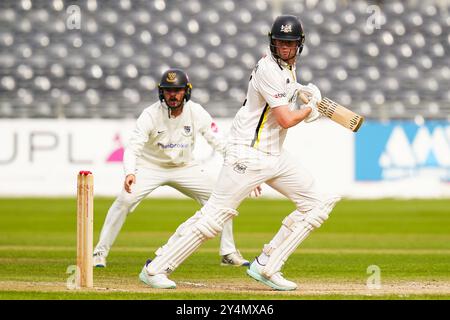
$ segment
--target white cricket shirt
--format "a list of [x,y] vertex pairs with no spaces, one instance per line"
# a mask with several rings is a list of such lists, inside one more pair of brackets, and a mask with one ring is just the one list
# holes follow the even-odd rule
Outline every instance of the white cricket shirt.
[[136,121],[136,125],[125,151],[123,164],[126,175],[136,173],[136,166],[153,167],[157,166],[162,167],[173,167],[184,166],[194,161],[193,152],[196,136],[200,133],[215,150],[223,154],[225,149],[225,141],[220,140],[214,133],[211,128],[212,124],[212,119],[208,112],[200,105],[189,100],[183,107],[183,112],[175,118],[168,116],[168,110],[167,106],[159,101],[144,110]]
[[285,63],[278,64],[270,52],[259,61],[252,72],[249,82],[246,99],[243,105],[234,118],[230,134],[229,143],[234,144],[250,146],[268,154],[279,155],[288,129],[282,128],[271,113],[273,108],[284,105],[288,105],[290,109],[295,108],[296,96],[296,81],[295,66],[291,67]]

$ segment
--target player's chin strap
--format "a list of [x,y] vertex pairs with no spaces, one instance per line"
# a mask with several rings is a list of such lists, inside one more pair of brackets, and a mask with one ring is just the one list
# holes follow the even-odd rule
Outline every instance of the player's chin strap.
[[181,107],[181,108],[184,107],[184,101],[181,102],[179,106],[175,107],[171,107],[167,104],[165,100],[164,99],[164,104],[167,109],[168,113],[168,117],[171,118],[171,111],[174,110],[175,110]]
[[[297,58],[299,54],[299,46],[297,46],[296,49],[295,59],[291,66],[285,61],[277,54],[273,53],[269,48],[269,51],[272,56],[277,63],[281,70],[282,68],[283,70],[283,66],[286,67],[292,67],[292,65],[295,65]],[[276,47],[274,44],[273,46]],[[273,45],[269,45],[271,46]],[[276,49],[275,50],[276,52]]]
[[289,64],[278,56],[279,55],[274,55],[274,57],[277,63],[281,70],[282,68],[283,70],[283,66],[287,68],[292,68],[293,65],[295,65],[297,57],[297,55],[296,54],[295,59],[293,63],[291,64]]
[[278,247],[274,248],[269,246],[265,246],[263,252],[270,257],[269,258],[262,272],[265,277],[269,278],[276,273],[280,271],[285,262],[288,258],[295,250],[299,245],[310,233],[313,230],[320,227],[324,221],[328,219],[329,214],[335,205],[341,198],[337,196],[333,196],[321,201],[310,211],[301,216],[297,214],[291,214],[284,219],[282,223],[291,232]]

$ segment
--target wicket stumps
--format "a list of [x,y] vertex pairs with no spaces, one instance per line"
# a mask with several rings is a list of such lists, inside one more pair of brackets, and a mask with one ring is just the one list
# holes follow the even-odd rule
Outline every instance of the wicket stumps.
[[89,171],[80,171],[78,175],[77,184],[77,270],[76,283],[77,287],[93,287],[93,204],[93,174]]

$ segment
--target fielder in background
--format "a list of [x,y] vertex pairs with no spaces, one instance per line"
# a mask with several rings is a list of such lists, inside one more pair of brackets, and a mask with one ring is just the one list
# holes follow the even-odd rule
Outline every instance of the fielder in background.
[[[127,217],[147,195],[160,186],[167,185],[194,199],[202,205],[206,203],[212,191],[214,181],[193,158],[193,152],[196,136],[202,135],[215,150],[223,155],[226,143],[216,137],[211,128],[212,124],[212,118],[202,106],[190,100],[192,87],[185,72],[178,69],[170,69],[163,74],[159,86],[159,101],[144,110],[137,120],[136,126],[124,154],[124,170],[126,175],[122,192],[114,202],[108,212],[101,232],[99,241],[94,251],[94,266],[101,267],[106,267],[106,258]],[[233,236],[231,219],[223,227],[220,245],[220,254],[222,258],[222,265],[246,266],[250,263],[243,258],[236,248]],[[202,218],[202,211],[198,213],[179,226],[174,235],[169,239],[168,246],[179,239],[193,223]],[[157,256],[164,253],[166,246],[161,248],[156,252]],[[259,193],[259,187],[255,192]]]
[[[152,261],[147,261],[138,278],[153,288],[175,288],[176,284],[166,276],[178,266],[206,240],[215,237],[222,229],[225,224],[238,214],[236,209],[252,189],[264,182],[294,202],[297,209],[285,217],[278,232],[269,243],[264,246],[261,253],[252,263],[247,272],[250,277],[276,290],[296,290],[297,284],[282,277],[281,271],[282,266],[303,240],[315,229],[320,227],[328,217],[339,197],[322,195],[316,189],[313,178],[307,170],[282,147],[288,129],[303,121],[312,121],[318,118],[317,102],[321,99],[319,90],[311,84],[304,86],[297,83],[295,65],[296,61],[302,50],[305,37],[301,23],[295,16],[285,15],[276,18],[269,34],[270,44],[268,54],[259,61],[251,75],[245,102],[235,117],[228,142],[225,160],[215,188],[207,203],[194,216],[201,216],[190,229],[175,241],[169,241],[163,254],[159,255]],[[311,99],[306,106],[300,103],[298,97],[300,93],[309,95]]]

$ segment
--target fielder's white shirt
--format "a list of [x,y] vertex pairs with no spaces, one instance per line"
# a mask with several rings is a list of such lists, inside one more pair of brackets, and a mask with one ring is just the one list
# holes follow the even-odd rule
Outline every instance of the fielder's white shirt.
[[268,154],[279,155],[288,129],[282,128],[271,114],[273,108],[284,105],[288,105],[290,109],[295,108],[296,96],[296,82],[295,65],[292,67],[283,62],[277,63],[270,52],[267,55],[259,60],[250,77],[246,99],[244,104],[235,116],[230,134],[229,143],[233,144],[250,146]]
[[136,166],[153,167],[176,167],[188,165],[194,161],[193,152],[196,137],[198,134],[202,135],[215,150],[223,154],[225,149],[225,141],[219,139],[211,129],[212,119],[208,112],[200,105],[190,100],[184,104],[183,111],[179,116],[169,118],[167,106],[159,101],[144,110],[137,120],[136,125],[129,142],[125,150],[123,163],[124,169],[126,175],[136,173]]

